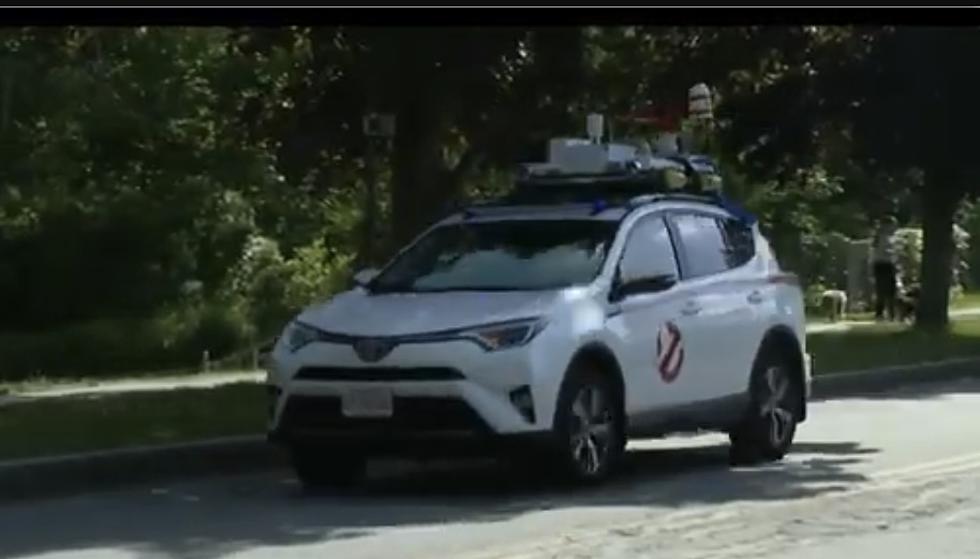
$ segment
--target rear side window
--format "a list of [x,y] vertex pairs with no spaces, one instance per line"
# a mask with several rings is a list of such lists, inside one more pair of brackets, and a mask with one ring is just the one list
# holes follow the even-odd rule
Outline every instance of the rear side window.
[[716,218],[712,216],[697,214],[676,214],[670,218],[677,229],[684,252],[687,266],[686,274],[690,279],[723,272],[729,269],[728,256],[728,249],[721,229]]
[[726,258],[729,268],[736,268],[745,264],[755,256],[755,245],[753,233],[751,227],[737,220],[729,218],[724,218],[719,221],[723,231],[727,249]]

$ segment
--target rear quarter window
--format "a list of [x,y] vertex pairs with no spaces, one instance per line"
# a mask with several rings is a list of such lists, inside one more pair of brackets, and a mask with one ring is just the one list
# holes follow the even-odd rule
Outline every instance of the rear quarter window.
[[671,216],[671,220],[677,230],[684,253],[686,265],[686,277],[691,278],[701,277],[722,272],[729,269],[728,256],[728,247],[716,217],[703,214],[682,213]]
[[737,268],[749,262],[755,256],[755,238],[751,227],[735,219],[729,218],[723,218],[718,220],[724,235],[726,251],[726,261],[729,268]]

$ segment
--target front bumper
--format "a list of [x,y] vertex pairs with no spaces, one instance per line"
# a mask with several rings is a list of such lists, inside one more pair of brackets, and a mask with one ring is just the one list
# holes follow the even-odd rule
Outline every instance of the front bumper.
[[286,400],[279,422],[268,434],[269,441],[276,444],[313,444],[336,449],[342,449],[369,456],[383,456],[392,455],[417,457],[497,454],[506,451],[546,446],[551,441],[550,432],[526,431],[515,433],[496,433],[463,399],[422,397],[412,398],[398,397],[394,399],[394,412],[392,417],[383,419],[349,418],[343,415],[339,398],[332,397],[294,395]]
[[[367,440],[371,446],[385,446],[387,442],[483,440],[501,435],[520,435],[549,431],[555,390],[546,382],[541,382],[533,370],[530,350],[527,346],[489,353],[468,341],[397,346],[389,356],[376,363],[363,363],[350,347],[337,344],[315,344],[293,354],[281,349],[273,352],[268,361],[271,399],[268,428],[270,438],[276,441],[315,440],[331,441],[338,444],[358,444]],[[387,389],[392,395],[392,416],[381,419],[345,417],[342,410],[342,398],[352,391],[369,387]]]

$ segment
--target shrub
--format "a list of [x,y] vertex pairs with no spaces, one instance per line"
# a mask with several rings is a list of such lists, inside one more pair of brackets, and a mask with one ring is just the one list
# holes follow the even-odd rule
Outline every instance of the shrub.
[[0,334],[0,379],[7,381],[22,380],[31,376],[52,377],[95,377],[126,373],[183,370],[196,370],[206,348],[214,359],[245,345],[247,338],[246,322],[236,309],[213,302],[201,302],[173,309],[156,317],[144,318],[101,319],[73,324],[54,330]]
[[[920,284],[923,238],[922,230],[918,228],[902,228],[897,231],[894,238],[896,258],[899,276],[906,289],[909,285]],[[954,249],[951,288],[954,295],[962,289],[962,284],[969,270],[967,258],[970,248],[970,236],[968,232],[958,225],[954,225]]]
[[343,288],[349,273],[351,255],[328,249],[323,241],[319,239],[297,249],[290,258],[284,258],[276,241],[256,236],[249,242],[241,261],[232,275],[231,297],[240,301],[251,330],[259,339],[275,335],[294,315],[313,303],[325,299]]
[[40,332],[8,333],[0,335],[0,378],[7,380],[19,380],[32,376],[89,376],[131,370],[167,368],[177,366],[179,358],[165,347],[162,325],[155,321],[132,319],[101,319],[67,326],[59,329]]

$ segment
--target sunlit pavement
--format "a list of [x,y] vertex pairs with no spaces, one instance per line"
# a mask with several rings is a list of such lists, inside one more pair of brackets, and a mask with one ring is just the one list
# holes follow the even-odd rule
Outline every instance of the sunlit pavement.
[[796,557],[968,557],[980,553],[980,538],[974,528],[980,518],[980,441],[973,430],[980,422],[980,384],[966,381],[950,385],[910,388],[884,395],[813,403],[811,420],[801,428],[795,452],[782,463],[748,468],[727,467],[725,437],[713,435],[633,444],[625,473],[599,489],[569,490],[494,464],[440,465],[371,480],[365,487],[345,495],[303,496],[288,472],[135,488],[117,492],[0,506],[0,557],[179,557],[316,558],[507,557]]
[[[843,320],[838,322],[833,322],[811,323],[806,326],[806,333],[811,334],[829,332],[844,332],[855,327],[861,327],[875,325],[876,321],[857,321]],[[953,319],[980,316],[980,307],[969,308],[950,310],[948,315]]]

